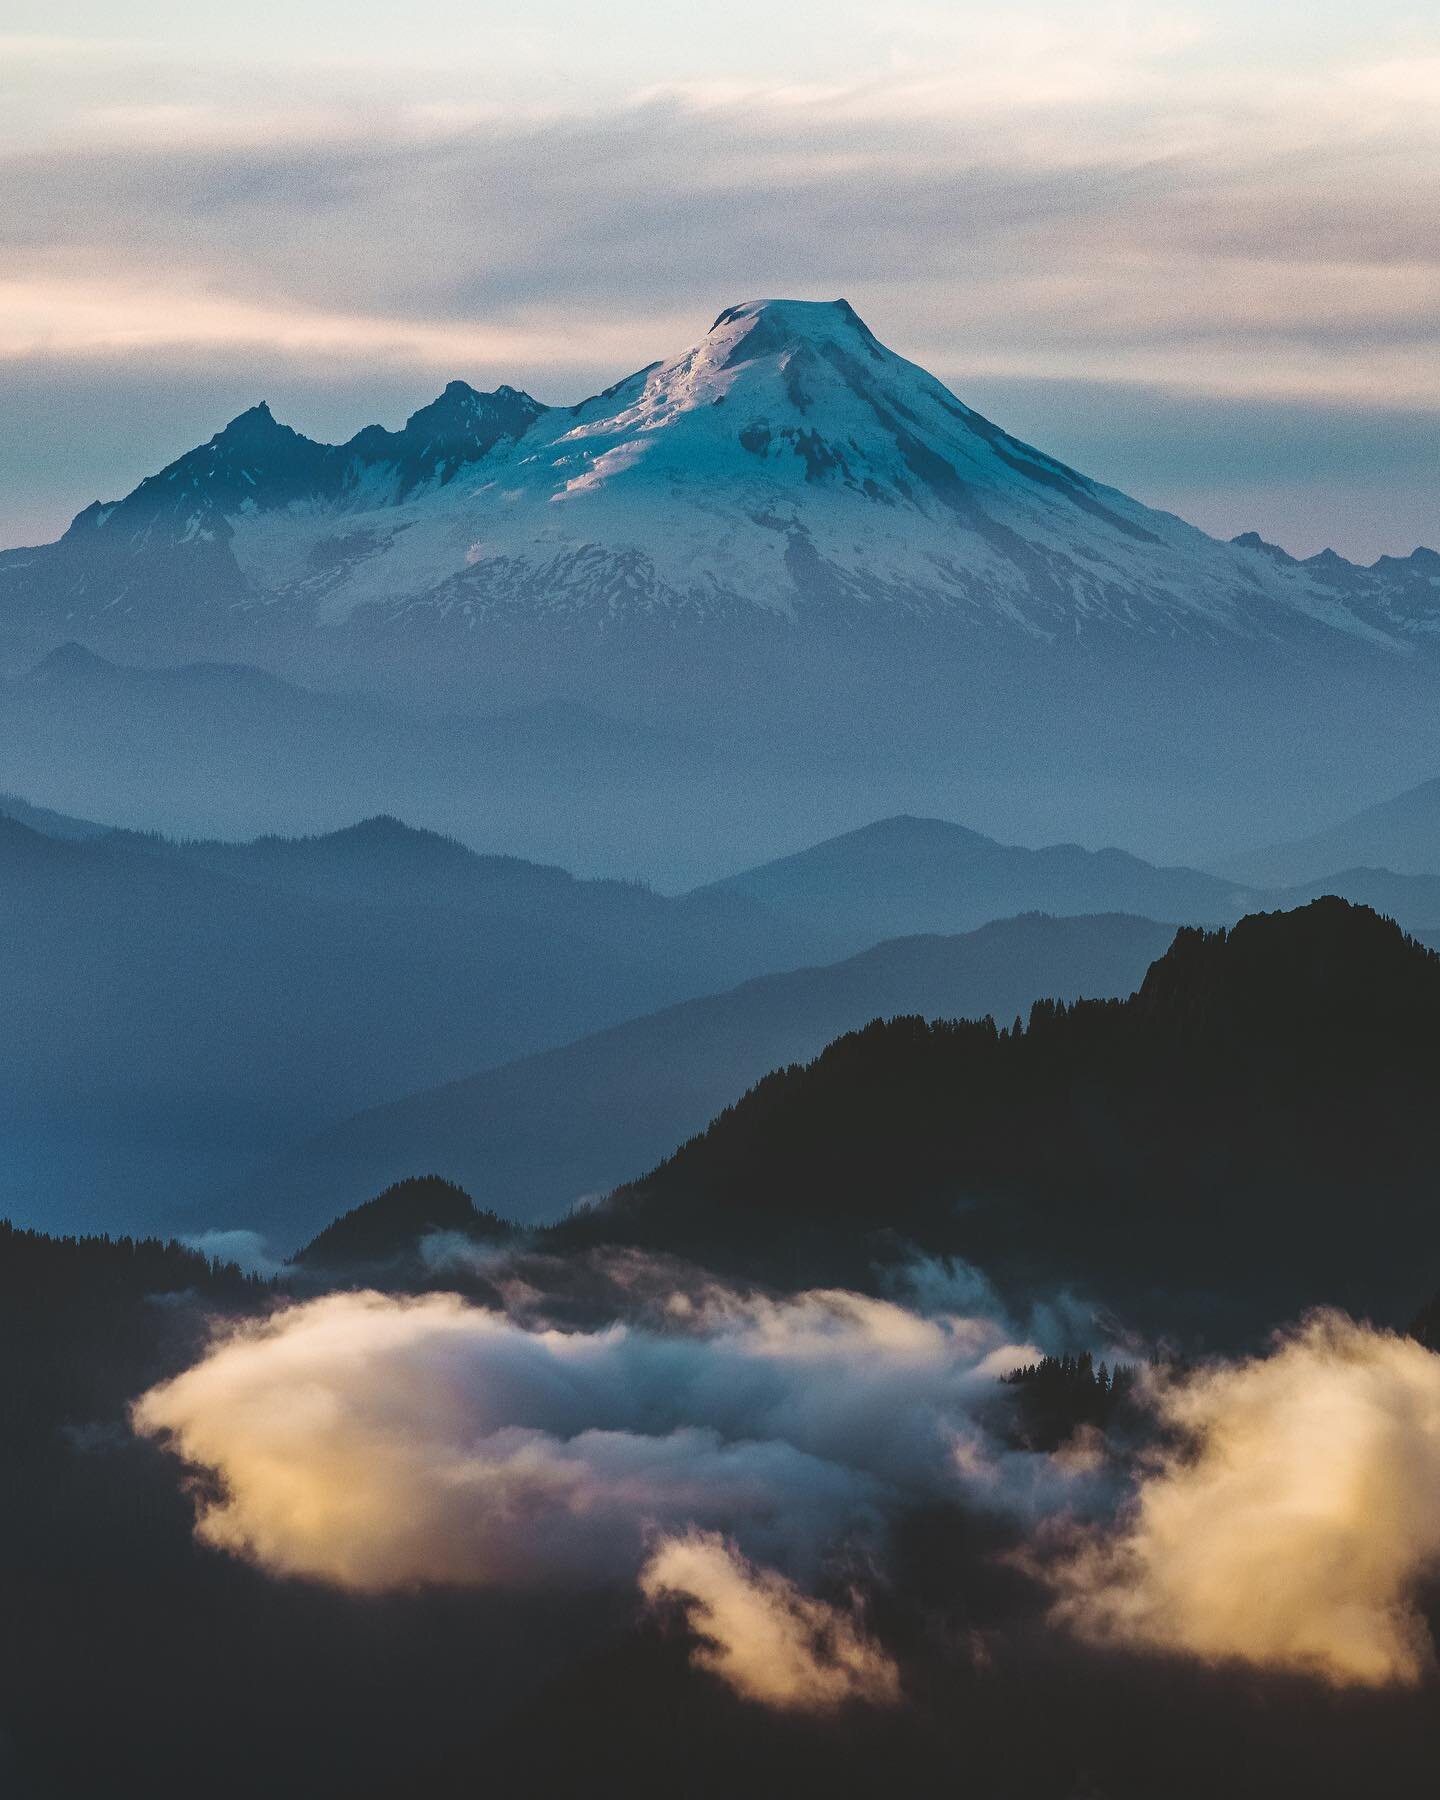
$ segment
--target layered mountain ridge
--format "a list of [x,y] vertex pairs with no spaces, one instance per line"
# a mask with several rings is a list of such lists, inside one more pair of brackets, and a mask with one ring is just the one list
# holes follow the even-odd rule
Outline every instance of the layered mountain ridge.
[[[1183,928],[1128,999],[1038,1003],[1022,1028],[896,1016],[835,1040],[813,1063],[776,1070],[646,1176],[554,1228],[555,1244],[637,1244],[782,1280],[798,1265],[838,1282],[864,1281],[878,1262],[924,1252],[961,1258],[1013,1292],[1075,1292],[1161,1330],[1198,1325],[1213,1341],[1259,1333],[1317,1303],[1402,1321],[1435,1285],[1436,1247],[1427,1227],[1440,1137],[1425,1098],[1440,1067],[1440,956],[1368,909],[1329,896],[1295,911],[1250,915],[1224,931]],[[1383,1231],[1356,1232],[1355,1195],[1361,1192]],[[1393,1256],[1396,1239],[1425,1248],[1404,1266]]]

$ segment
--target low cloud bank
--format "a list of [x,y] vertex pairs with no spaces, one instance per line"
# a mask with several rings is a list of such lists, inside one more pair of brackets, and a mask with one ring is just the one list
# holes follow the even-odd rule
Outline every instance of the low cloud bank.
[[1205,1371],[1182,1383],[1157,1388],[1151,1402],[1175,1440],[1150,1460],[1134,1498],[1113,1532],[1089,1536],[1058,1574],[1064,1593],[1056,1614],[1084,1637],[1108,1644],[1165,1650],[1318,1676],[1335,1685],[1413,1684],[1435,1666],[1434,1646],[1416,1602],[1420,1585],[1440,1564],[1440,1359],[1413,1341],[1359,1325],[1341,1314],[1316,1313],[1267,1356]]
[[989,1320],[917,1314],[895,1303],[832,1291],[758,1300],[713,1287],[672,1297],[665,1329],[617,1324],[593,1332],[531,1327],[448,1294],[401,1300],[372,1293],[334,1295],[289,1308],[220,1339],[196,1367],[145,1395],[134,1408],[135,1427],[223,1477],[220,1493],[202,1499],[196,1528],[205,1542],[249,1557],[271,1570],[373,1591],[420,1582],[519,1585],[556,1580],[632,1580],[654,1532],[726,1531],[749,1553],[805,1574],[836,1540],[871,1533],[893,1509],[918,1495],[951,1495],[995,1471],[973,1410],[1001,1372],[1035,1353]]
[[673,1264],[619,1271],[638,1296],[636,1319],[595,1329],[560,1329],[527,1292],[519,1315],[445,1295],[338,1294],[287,1307],[218,1338],[200,1363],[135,1403],[134,1426],[220,1478],[197,1495],[197,1535],[270,1571],[371,1591],[428,1583],[500,1586],[638,1583],[647,1600],[678,1599],[698,1636],[697,1661],[744,1696],[774,1707],[822,1710],[852,1699],[887,1704],[900,1693],[895,1665],[853,1612],[812,1598],[837,1553],[884,1561],[887,1525],[909,1508],[956,1500],[1005,1514],[1029,1545],[1022,1559],[1056,1590],[1053,1618],[1083,1641],[1309,1675],[1335,1685],[1414,1684],[1436,1663],[1419,1603],[1423,1583],[1440,1564],[1440,1356],[1331,1312],[1313,1316],[1263,1356],[1139,1386],[1157,1431],[1124,1480],[1093,1434],[1049,1455],[1016,1449],[993,1435],[998,1376],[1038,1355],[995,1318],[958,1308],[986,1291],[966,1274],[947,1285],[930,1270],[902,1302],[825,1289],[778,1299],[739,1293],[703,1278],[666,1286]]

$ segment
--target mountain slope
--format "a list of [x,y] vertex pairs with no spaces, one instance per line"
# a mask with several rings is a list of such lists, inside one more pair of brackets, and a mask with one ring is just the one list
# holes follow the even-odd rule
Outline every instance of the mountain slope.
[[1412,875],[1440,875],[1440,779],[1436,777],[1310,836],[1235,856],[1220,865],[1217,872],[1236,880],[1273,886],[1314,882],[1333,869],[1366,866]]
[[78,841],[105,835],[109,828],[94,822],[34,805],[17,794],[0,794],[0,816],[16,821],[45,836]]
[[[180,836],[250,837],[260,831],[315,834],[366,813],[388,811],[475,842],[499,844],[521,857],[575,866],[642,870],[677,887],[696,875],[675,851],[657,854],[662,822],[683,818],[712,759],[705,746],[681,730],[661,729],[558,698],[482,716],[466,710],[396,705],[373,693],[315,691],[245,665],[206,663],[150,667],[114,662],[69,641],[0,687],[0,765],[8,785],[47,806]],[[707,875],[717,868],[713,848],[702,867]]]
[[1065,1290],[1114,1306],[1129,1323],[1234,1341],[1324,1301],[1402,1324],[1438,1283],[1440,1234],[1433,1198],[1440,1167],[1440,1120],[1431,1101],[1440,1072],[1440,959],[1367,910],[1326,899],[1294,913],[1250,916],[1226,934],[1182,930],[1130,1000],[1037,1006],[1019,1037],[983,1024],[877,1023],[834,1044],[812,1065],[773,1074],[651,1175],[553,1233],[555,1244],[639,1243],[766,1275],[874,1282],[873,1264],[924,1249],[971,1260],[1018,1296]]
[[1250,888],[1189,867],[1159,867],[1115,848],[1091,852],[1071,843],[1032,849],[1004,844],[946,820],[898,817],[885,819],[713,884],[703,892],[741,895],[779,916],[808,920],[841,941],[859,945],[892,935],[972,929],[981,922],[1035,910],[1067,917],[1103,911],[1127,912],[1172,923],[1227,923],[1247,912],[1290,910],[1329,894],[1374,908],[1415,933],[1440,928],[1440,878],[1397,874],[1386,868],[1350,867],[1292,887]]
[[971,929],[986,920],[1034,910],[1055,913],[1128,912],[1173,923],[1222,922],[1236,916],[1254,896],[1219,878],[1195,870],[1158,868],[1119,850],[1086,851],[1077,845],[1056,845],[1037,850],[1007,845],[945,820],[901,816],[880,821],[716,883],[708,892],[740,894],[778,913],[806,917],[852,943],[917,933]]
[[1034,916],[997,922],[963,937],[914,938],[880,945],[841,964],[758,978],[725,993],[690,1001],[554,1050],[359,1114],[300,1146],[233,1199],[232,1214],[284,1245],[358,1199],[421,1169],[436,1169],[495,1211],[523,1221],[547,1218],[642,1171],[683,1141],[769,1070],[814,1056],[830,1039],[875,1017],[901,1013],[1012,1018],[1041,996],[1118,995],[1130,992],[1173,935],[1170,927],[1124,916],[1057,920]]
[[64,842],[0,817],[0,895],[8,952],[0,961],[0,1184],[16,1217],[53,1224],[170,1223],[198,1190],[235,1178],[297,1136],[391,1095],[456,1077],[769,969],[815,960],[829,942],[746,904],[670,901],[631,884],[576,882],[561,871],[485,857],[386,820],[307,844],[179,845],[121,834]]

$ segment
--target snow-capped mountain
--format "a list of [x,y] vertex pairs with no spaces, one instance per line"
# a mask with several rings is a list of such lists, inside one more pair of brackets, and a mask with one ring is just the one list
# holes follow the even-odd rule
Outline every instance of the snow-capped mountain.
[[0,633],[38,650],[75,635],[154,654],[175,636],[189,653],[236,645],[279,666],[302,640],[307,667],[349,634],[440,641],[462,654],[488,641],[487,629],[628,631],[648,621],[737,627],[924,620],[1042,644],[1123,634],[1153,640],[1283,640],[1297,631],[1403,650],[1440,640],[1440,557],[1428,550],[1360,569],[1330,554],[1299,563],[1252,535],[1227,544],[1096,483],[990,424],[924,371],[882,346],[848,304],[773,300],[728,307],[696,346],[571,408],[548,407],[507,386],[485,395],[456,380],[395,433],[373,425],[339,447],[309,441],[256,406],[118,502],[87,507],[56,545],[0,555]]

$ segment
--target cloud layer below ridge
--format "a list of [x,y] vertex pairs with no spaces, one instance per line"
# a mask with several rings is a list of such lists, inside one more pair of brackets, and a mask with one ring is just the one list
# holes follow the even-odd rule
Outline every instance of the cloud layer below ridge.
[[928,1306],[825,1290],[769,1299],[702,1281],[653,1291],[638,1322],[579,1332],[438,1295],[403,1299],[353,1292],[290,1305],[218,1338],[199,1364],[136,1402],[135,1427],[220,1478],[197,1489],[197,1535],[270,1571],[372,1592],[431,1583],[513,1588],[637,1585],[650,1603],[679,1602],[696,1634],[695,1660],[743,1696],[782,1710],[822,1711],[855,1699],[888,1705],[900,1695],[895,1657],[868,1634],[857,1602],[834,1598],[837,1570],[884,1572],[892,1528],[909,1510],[951,1505],[1007,1520],[1017,1559],[1051,1595],[1052,1619],[1082,1641],[1309,1676],[1336,1686],[1414,1685],[1435,1668],[1422,1594],[1440,1562],[1440,1356],[1330,1312],[1314,1315],[1263,1356],[1142,1383],[1140,1414],[1150,1427],[1134,1457],[1083,1435],[1052,1455],[1020,1448],[997,1408],[998,1376],[1038,1354],[997,1319],[953,1305],[978,1291],[972,1276],[946,1284],[930,1274]]

